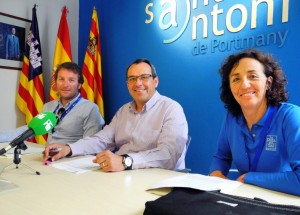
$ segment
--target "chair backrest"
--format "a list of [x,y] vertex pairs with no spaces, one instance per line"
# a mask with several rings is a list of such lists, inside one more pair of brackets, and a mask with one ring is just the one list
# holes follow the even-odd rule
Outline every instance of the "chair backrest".
[[190,144],[191,140],[191,136],[189,135],[188,135],[188,139],[186,143],[186,152],[184,153],[186,153]]
[[182,172],[189,172],[192,170],[185,168],[181,167],[183,162],[185,166],[185,160],[186,154],[190,144],[191,140],[191,136],[189,134],[188,136],[188,140],[187,138],[186,146],[182,154],[178,160],[174,170]]

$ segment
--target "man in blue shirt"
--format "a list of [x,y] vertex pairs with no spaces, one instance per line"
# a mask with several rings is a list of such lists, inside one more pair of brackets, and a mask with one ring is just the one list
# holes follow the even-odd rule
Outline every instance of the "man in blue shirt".
[[16,35],[16,30],[13,26],[11,34],[9,34],[7,35],[6,44],[6,59],[13,60],[20,60],[20,50],[19,39]]

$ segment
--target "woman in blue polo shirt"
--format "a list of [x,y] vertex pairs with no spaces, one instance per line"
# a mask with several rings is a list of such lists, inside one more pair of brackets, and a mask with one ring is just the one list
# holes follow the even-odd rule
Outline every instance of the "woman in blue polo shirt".
[[288,98],[286,87],[287,80],[282,70],[278,64],[270,55],[262,53],[256,50],[245,50],[245,51],[229,56],[225,61],[219,71],[221,78],[221,99],[224,103],[227,110],[228,110],[220,132],[217,149],[210,167],[210,175],[225,178],[232,164],[234,163],[240,174],[237,180],[244,183],[251,184],[273,190],[300,196],[300,107],[286,102]]

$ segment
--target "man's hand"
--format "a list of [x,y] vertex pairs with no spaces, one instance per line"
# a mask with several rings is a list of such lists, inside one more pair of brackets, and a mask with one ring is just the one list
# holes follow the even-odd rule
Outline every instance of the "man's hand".
[[67,156],[71,154],[71,150],[69,146],[70,145],[60,144],[54,144],[56,143],[48,145],[47,145],[44,152],[44,162],[45,162],[50,158],[52,158],[51,161],[54,161],[62,158]]
[[108,150],[101,152],[100,153],[96,155],[96,157],[93,161],[94,163],[98,163],[104,172],[114,172],[123,171],[125,168],[123,164],[122,163],[123,157],[119,155],[117,155]]

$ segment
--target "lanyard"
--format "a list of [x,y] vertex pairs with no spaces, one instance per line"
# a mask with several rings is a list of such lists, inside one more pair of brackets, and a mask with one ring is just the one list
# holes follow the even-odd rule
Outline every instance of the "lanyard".
[[[60,123],[64,117],[70,112],[79,101],[81,98],[80,94],[79,96],[68,109],[63,112],[59,118]],[[59,104],[58,104],[53,112],[55,114],[59,106]]]
[[268,129],[269,129],[271,122],[274,116],[277,111],[278,107],[276,106],[272,106],[269,111],[267,117],[262,131],[260,137],[260,141],[258,145],[256,150],[254,159],[253,159],[252,163],[251,163],[249,155],[249,151],[247,147],[246,148],[248,156],[248,159],[250,163],[250,172],[255,172],[257,167],[258,161],[260,157],[265,144],[265,141]]

